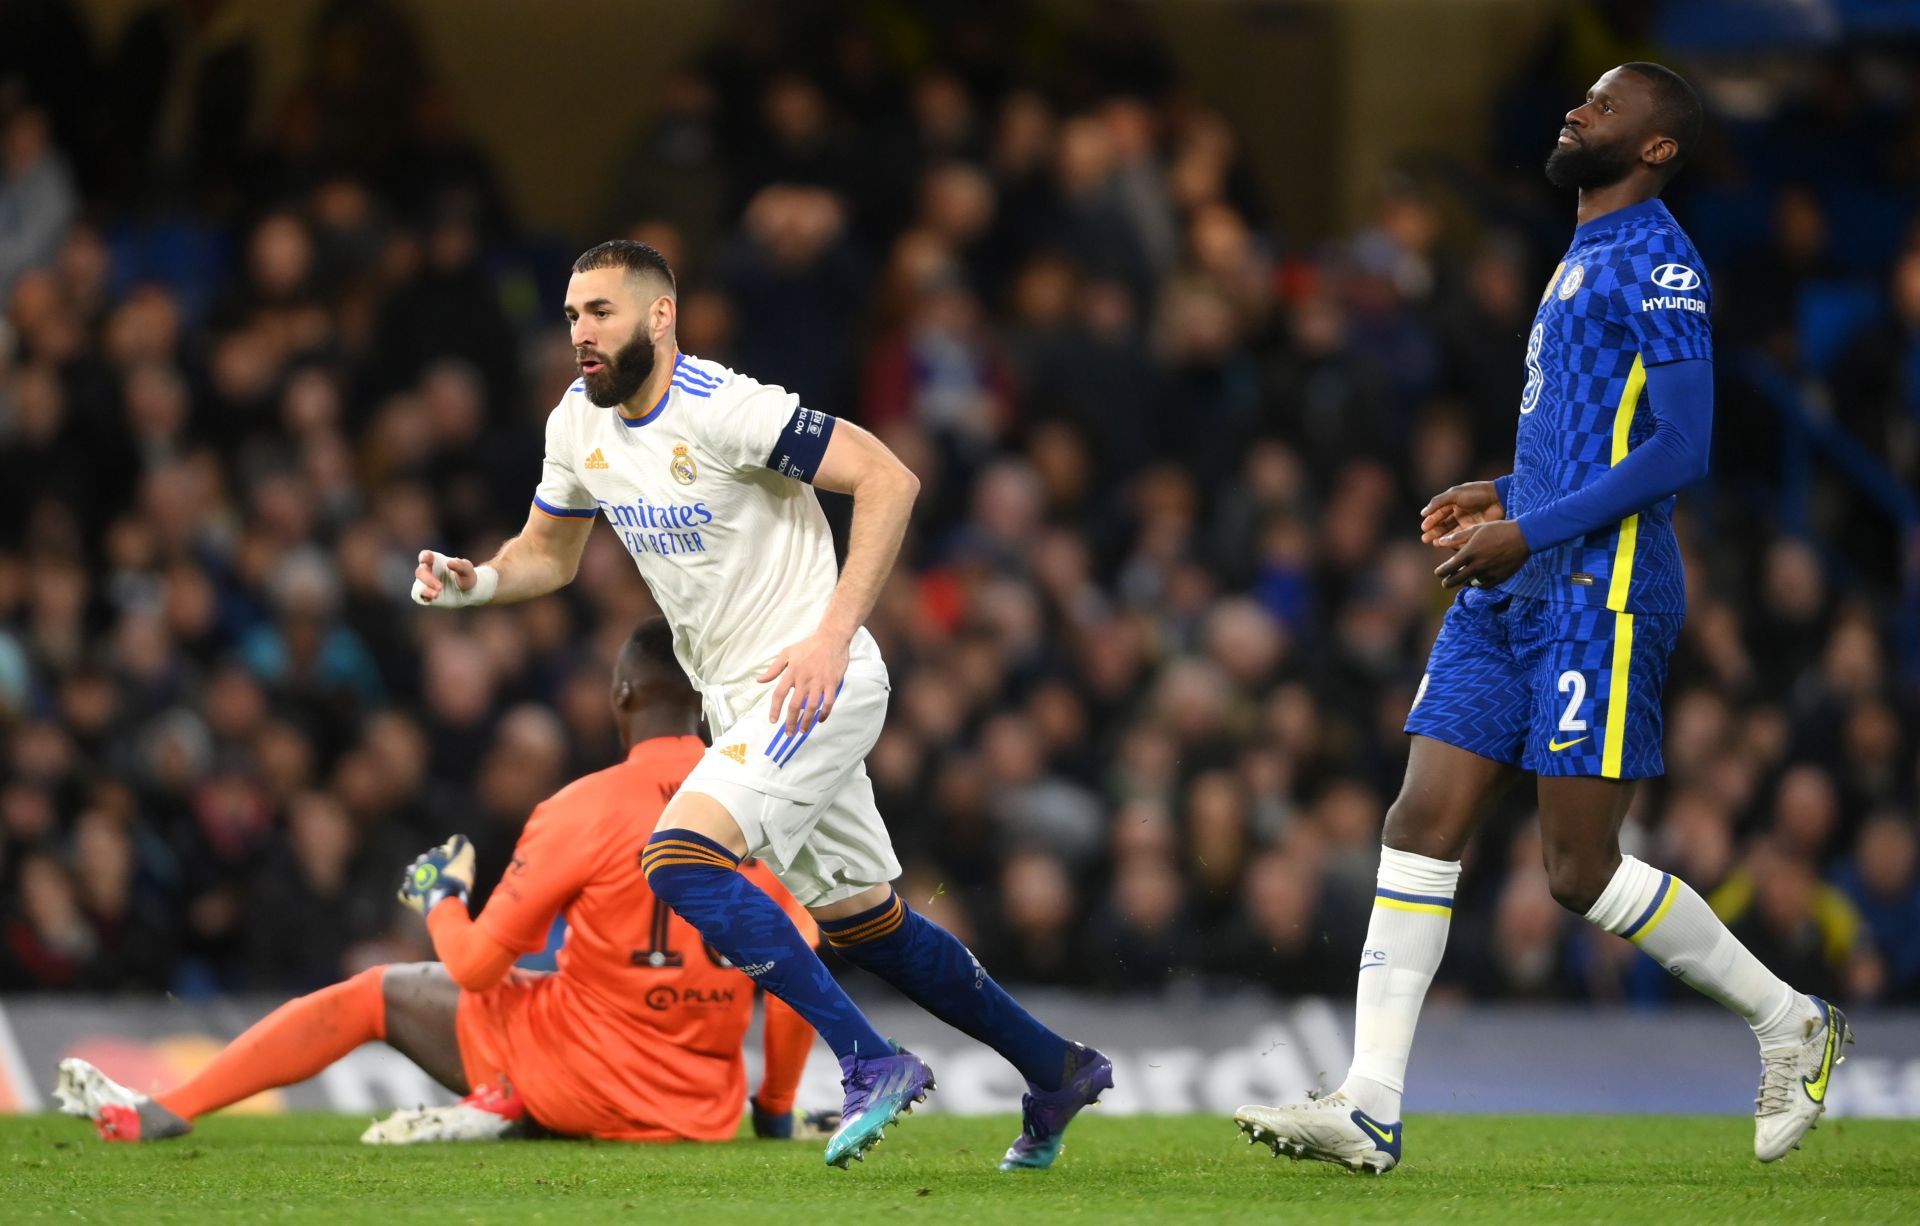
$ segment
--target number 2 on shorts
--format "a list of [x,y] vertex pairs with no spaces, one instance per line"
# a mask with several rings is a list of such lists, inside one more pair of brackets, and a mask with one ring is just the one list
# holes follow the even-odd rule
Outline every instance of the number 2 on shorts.
[[1567,670],[1560,675],[1557,684],[1558,691],[1563,694],[1572,693],[1558,726],[1561,731],[1572,732],[1584,732],[1588,730],[1588,722],[1578,714],[1585,700],[1587,692],[1587,683],[1582,673],[1576,670]]

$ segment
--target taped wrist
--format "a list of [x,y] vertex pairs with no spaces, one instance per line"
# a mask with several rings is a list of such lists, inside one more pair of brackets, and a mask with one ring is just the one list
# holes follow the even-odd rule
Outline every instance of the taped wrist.
[[499,577],[498,570],[490,565],[482,564],[476,568],[476,580],[473,588],[469,591],[462,593],[463,599],[461,603],[466,606],[475,606],[489,604],[493,599],[498,589]]

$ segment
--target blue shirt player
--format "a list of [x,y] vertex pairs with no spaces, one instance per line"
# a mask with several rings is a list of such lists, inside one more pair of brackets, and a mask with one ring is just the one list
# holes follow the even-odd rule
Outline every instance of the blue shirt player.
[[1241,1108],[1236,1117],[1246,1135],[1285,1153],[1383,1172],[1400,1161],[1403,1080],[1420,1007],[1442,954],[1465,843],[1492,802],[1523,772],[1536,775],[1546,871],[1556,900],[1602,928],[1632,940],[1673,974],[1742,1016],[1757,1035],[1764,1064],[1756,1114],[1755,1156],[1771,1162],[1795,1148],[1823,1111],[1831,1074],[1850,1035],[1844,1016],[1828,1003],[1796,992],[1762,965],[1682,880],[1620,851],[1617,836],[1637,780],[1662,773],[1661,691],[1685,610],[1684,572],[1670,517],[1677,492],[1706,473],[1712,414],[1711,288],[1701,258],[1658,195],[1700,140],[1702,106],[1688,82],[1659,64],[1633,62],[1608,71],[1566,117],[1545,172],[1555,186],[1579,193],[1573,243],[1549,279],[1528,337],[1512,474],[1445,490],[1423,510],[1423,540],[1449,553],[1435,573],[1457,596],[1444,621],[1405,728],[1413,739],[1403,790],[1387,814],[1376,896],[1358,976],[1354,1061],[1339,1091],[1303,1105]]

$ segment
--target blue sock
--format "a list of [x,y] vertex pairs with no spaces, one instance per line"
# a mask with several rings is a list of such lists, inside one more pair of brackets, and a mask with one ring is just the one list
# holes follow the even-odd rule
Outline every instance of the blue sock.
[[838,984],[781,907],[768,894],[737,871],[739,860],[721,845],[696,833],[678,829],[654,833],[642,856],[642,867],[652,891],[699,932],[709,945],[807,1020],[839,1057],[887,1055],[893,1050]]
[[895,893],[885,903],[853,916],[819,924],[832,947],[846,959],[883,978],[933,1015],[989,1046],[1009,1060],[1031,1084],[1043,1090],[1059,1089],[1067,1076],[1071,1049],[1066,1040],[1043,1026],[990,977],[968,949],[949,932],[907,908]]

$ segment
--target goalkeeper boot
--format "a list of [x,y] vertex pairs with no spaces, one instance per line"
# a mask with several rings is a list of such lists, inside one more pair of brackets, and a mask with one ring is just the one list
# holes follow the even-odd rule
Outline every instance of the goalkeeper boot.
[[1100,1094],[1113,1087],[1113,1063],[1096,1050],[1078,1043],[1070,1045],[1069,1056],[1074,1069],[1060,1089],[1045,1092],[1030,1085],[1022,1101],[1022,1132],[1003,1157],[999,1169],[1005,1171],[1049,1168],[1062,1150],[1064,1131],[1079,1111],[1098,1102]]
[[840,1124],[828,1140],[824,1159],[828,1165],[845,1169],[850,1160],[864,1160],[864,1152],[881,1141],[885,1128],[907,1114],[936,1087],[932,1070],[914,1054],[898,1048],[892,1054],[868,1059],[852,1056],[841,1058],[842,1082],[846,1095]]
[[1379,1174],[1393,1169],[1401,1159],[1402,1123],[1383,1124],[1362,1112],[1344,1093],[1338,1092],[1312,1098],[1305,1104],[1284,1107],[1244,1106],[1236,1111],[1234,1118],[1249,1143],[1267,1143],[1276,1158],[1284,1154],[1297,1160],[1302,1158],[1341,1164],[1353,1170]]
[[528,1133],[530,1122],[524,1101],[509,1082],[485,1083],[454,1105],[400,1110],[370,1125],[360,1138],[363,1144],[393,1145],[510,1139]]
[[791,1110],[784,1113],[771,1113],[763,1109],[757,1097],[750,1099],[752,1127],[756,1138],[768,1140],[799,1140],[824,1141],[838,1128],[842,1118],[840,1110]]
[[1755,1155],[1761,1162],[1771,1162],[1798,1148],[1805,1134],[1815,1128],[1824,1110],[1833,1069],[1844,1061],[1843,1048],[1855,1040],[1843,1012],[1817,997],[1808,997],[1814,1008],[1798,1044],[1762,1051],[1763,1075],[1756,1101]]
[[794,1112],[792,1140],[825,1141],[837,1130],[842,1120],[842,1113],[837,1110],[801,1110]]
[[157,1141],[184,1135],[192,1130],[192,1124],[149,1097],[116,1083],[84,1059],[70,1058],[60,1061],[55,1097],[61,1113],[91,1120],[102,1140],[113,1142]]

